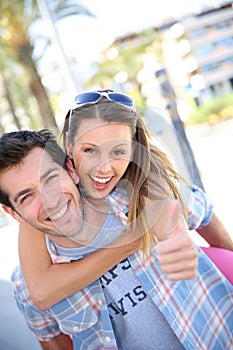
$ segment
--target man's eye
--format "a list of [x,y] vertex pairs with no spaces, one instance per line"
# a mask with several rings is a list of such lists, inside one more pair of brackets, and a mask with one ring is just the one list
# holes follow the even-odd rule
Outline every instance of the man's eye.
[[56,174],[52,174],[54,175],[50,175],[46,180],[48,182],[50,182],[57,178],[59,176]]
[[20,203],[21,204],[22,204],[28,200],[31,196],[31,194],[28,194],[26,195],[22,197],[21,196]]

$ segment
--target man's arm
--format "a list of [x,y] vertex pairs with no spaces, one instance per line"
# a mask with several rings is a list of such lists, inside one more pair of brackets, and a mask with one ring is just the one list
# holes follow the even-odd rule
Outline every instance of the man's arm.
[[49,341],[41,341],[40,344],[43,350],[73,350],[73,344],[71,339],[68,335],[64,334],[61,334]]
[[208,242],[210,246],[222,248],[227,249],[233,251],[233,241],[227,231],[223,224],[219,219],[215,213],[213,213],[210,222],[205,226],[200,229],[197,228],[196,231]]

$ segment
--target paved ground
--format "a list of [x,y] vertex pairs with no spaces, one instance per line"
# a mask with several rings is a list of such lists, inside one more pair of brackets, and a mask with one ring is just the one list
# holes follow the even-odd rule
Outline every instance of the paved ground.
[[0,350],[37,350],[41,349],[38,342],[36,340],[33,335],[29,330],[26,325],[23,318],[18,310],[12,297],[11,290],[11,283],[5,280],[0,280],[0,343]]
[[29,331],[21,314],[18,310],[12,296],[10,280],[11,272],[18,263],[17,242],[17,230],[18,226],[16,221],[10,220],[8,224],[0,229],[0,350],[37,350],[41,349],[33,334]]
[[196,159],[204,185],[206,192],[214,204],[216,214],[219,216],[233,238],[233,217],[232,213],[233,191],[232,181],[233,165],[232,155],[233,145],[233,119],[215,125],[203,126],[200,128],[193,128],[186,131],[189,138],[192,148],[195,154]]
[[[233,238],[233,227],[232,204],[233,197],[232,174],[233,125],[233,120],[214,126],[209,126],[196,129],[188,129],[188,135],[201,173],[205,188],[215,205],[215,211],[225,224]],[[18,264],[17,241],[17,223],[11,220],[8,224],[0,228],[0,350],[39,350],[40,348],[34,337],[27,328],[21,315],[17,309],[11,294],[10,278],[13,268]]]

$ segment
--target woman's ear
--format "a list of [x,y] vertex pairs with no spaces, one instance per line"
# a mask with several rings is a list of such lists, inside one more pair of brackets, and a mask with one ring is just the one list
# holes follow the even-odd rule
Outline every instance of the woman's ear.
[[79,180],[79,179],[76,169],[75,169],[71,159],[69,158],[67,158],[67,168],[69,173],[75,184],[78,184]]
[[71,160],[72,158],[72,154],[71,145],[70,147],[68,132],[66,132],[65,137],[65,142],[67,155],[68,155]]
[[9,207],[4,205],[2,205],[3,210],[8,214],[10,214],[13,218],[19,222],[26,222],[26,220],[21,217],[16,211]]

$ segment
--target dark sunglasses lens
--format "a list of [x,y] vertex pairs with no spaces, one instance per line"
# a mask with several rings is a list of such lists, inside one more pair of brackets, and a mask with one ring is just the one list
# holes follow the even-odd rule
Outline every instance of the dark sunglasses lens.
[[108,95],[110,99],[114,101],[125,105],[132,106],[133,106],[133,100],[128,96],[118,93],[109,93]]
[[95,102],[100,98],[100,94],[96,92],[86,92],[88,93],[84,93],[76,96],[75,100],[76,104],[84,104],[88,103]]

